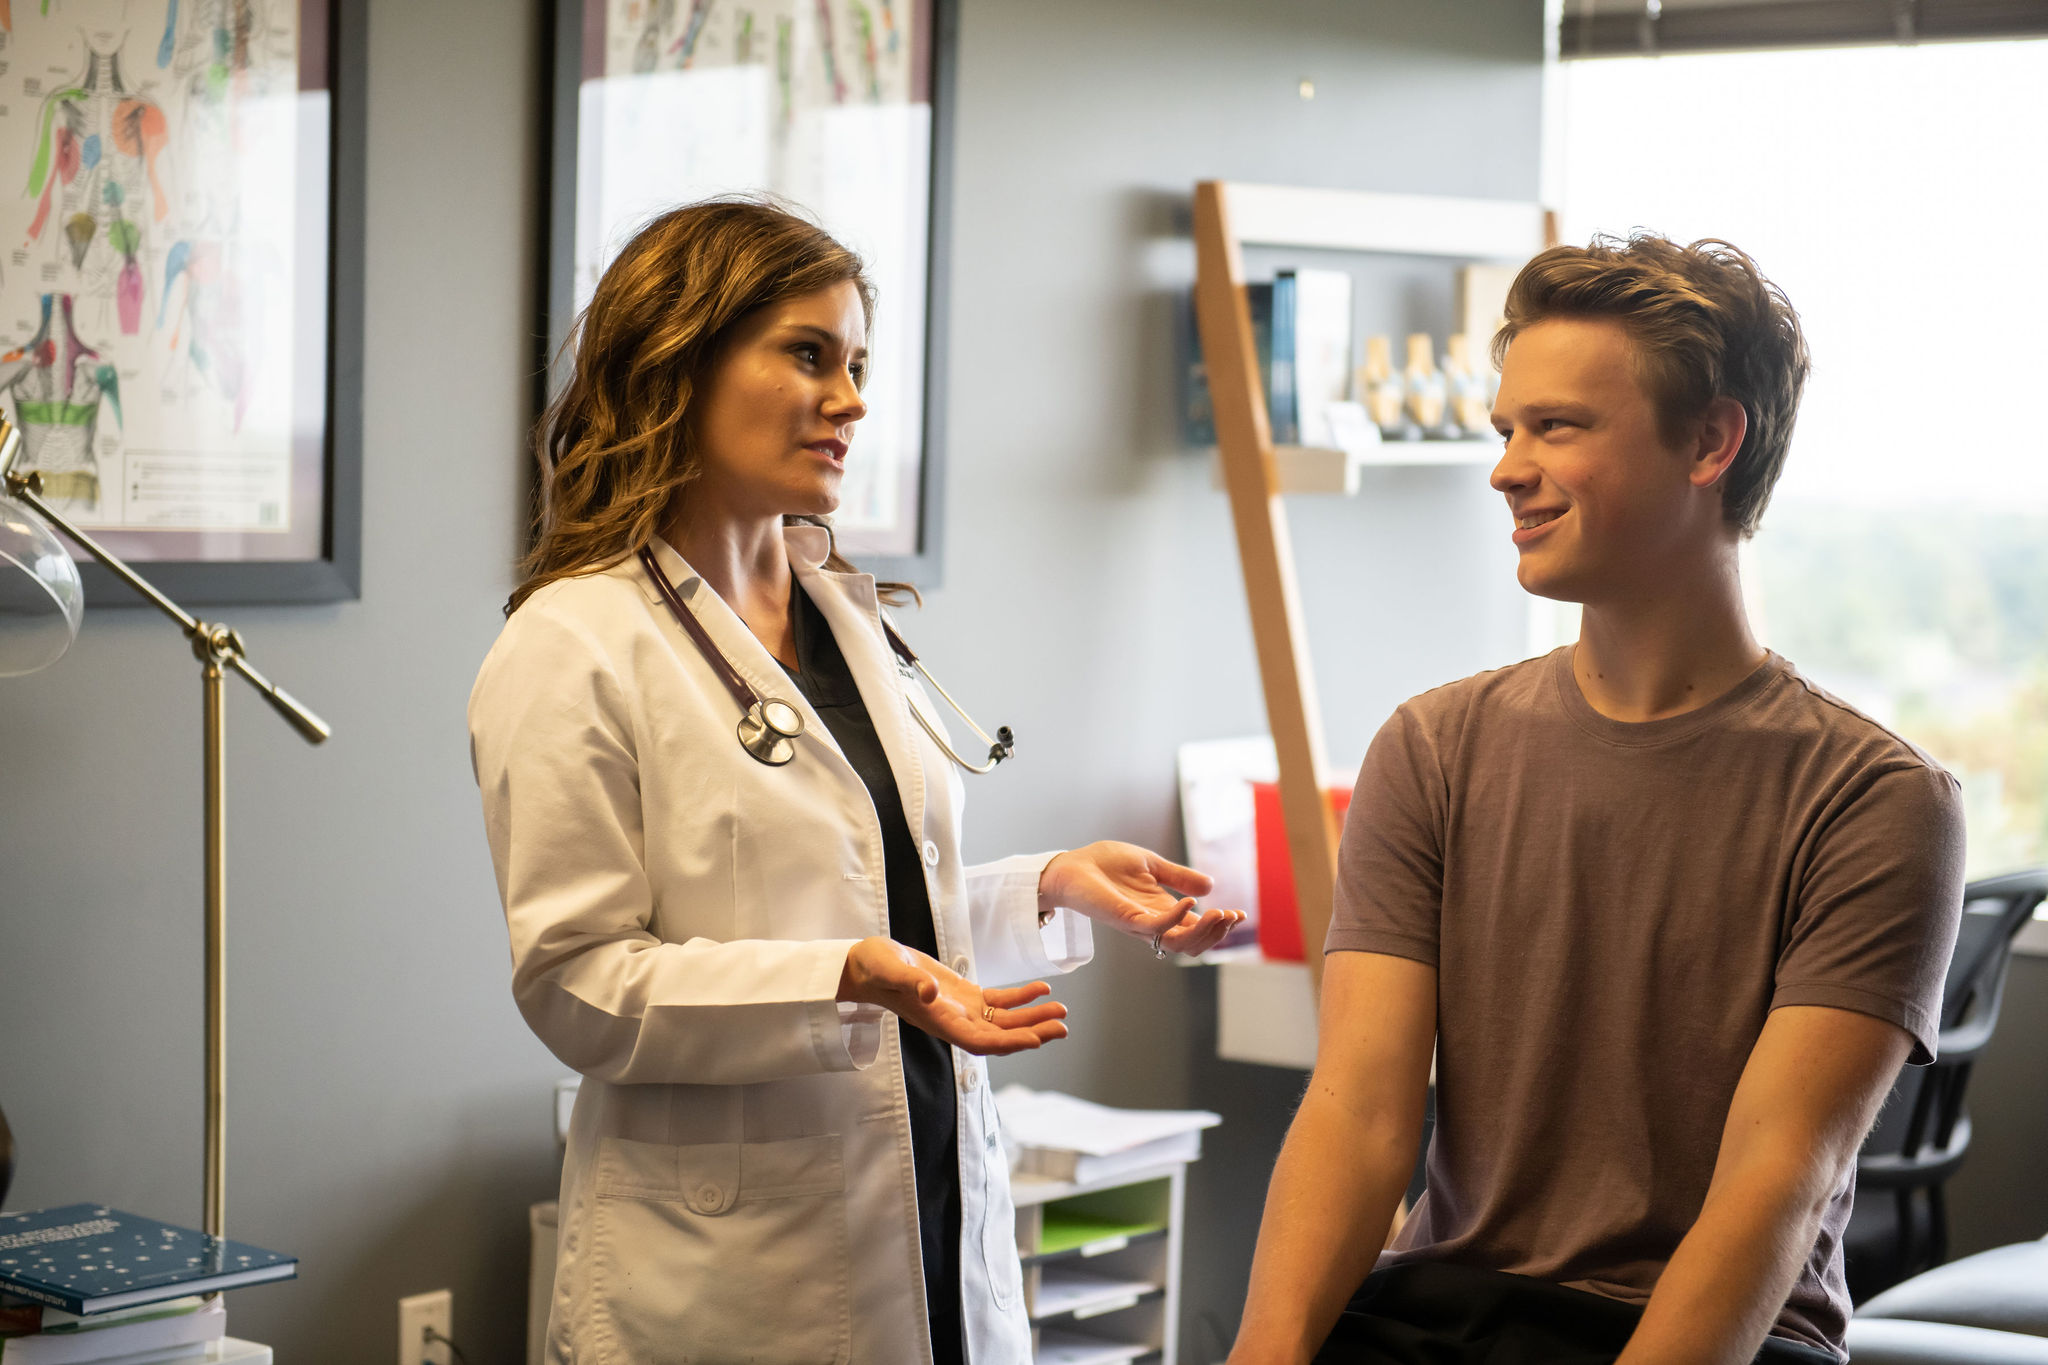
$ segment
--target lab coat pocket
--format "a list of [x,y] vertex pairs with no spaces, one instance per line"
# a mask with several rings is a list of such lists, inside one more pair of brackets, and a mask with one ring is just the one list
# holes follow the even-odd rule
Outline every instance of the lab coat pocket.
[[604,1137],[600,1144],[592,1228],[590,1306],[600,1359],[636,1365],[660,1362],[844,1365],[850,1354],[849,1273],[841,1138],[836,1134],[769,1142],[671,1146]]
[[1007,1310],[1017,1302],[1021,1289],[1021,1266],[1016,1241],[1016,1217],[1009,1185],[1006,1155],[999,1138],[999,1117],[987,1083],[979,1087],[984,1128],[982,1221],[982,1253],[989,1286],[998,1306]]

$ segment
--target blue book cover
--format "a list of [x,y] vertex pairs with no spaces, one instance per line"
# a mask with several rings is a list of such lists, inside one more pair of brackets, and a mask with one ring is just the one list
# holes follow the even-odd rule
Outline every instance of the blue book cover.
[[1300,438],[1297,373],[1299,290],[1297,273],[1291,269],[1276,272],[1272,287],[1269,352],[1262,367],[1266,376],[1271,441],[1277,446],[1299,444]]
[[[1201,351],[1200,335],[1190,305],[1187,315],[1187,331],[1192,345],[1187,368],[1187,399],[1183,427],[1183,442],[1192,447],[1214,446],[1216,442],[1212,401]],[[1274,286],[1269,283],[1251,283],[1246,286],[1247,302],[1260,374],[1267,390],[1269,423],[1276,417],[1272,399],[1273,387]]]
[[297,1258],[93,1204],[76,1204],[26,1213],[0,1214],[0,1291],[82,1315],[297,1276]]

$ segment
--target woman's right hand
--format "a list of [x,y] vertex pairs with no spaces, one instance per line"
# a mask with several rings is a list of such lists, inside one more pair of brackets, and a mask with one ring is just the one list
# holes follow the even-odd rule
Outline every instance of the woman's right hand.
[[890,1010],[903,1020],[963,1050],[978,1055],[999,1055],[1037,1048],[1067,1035],[1064,1005],[1048,1000],[1033,1005],[1051,992],[1046,982],[1034,982],[1010,988],[984,989],[928,955],[881,935],[859,940],[846,957],[837,997],[842,1002],[873,1004]]

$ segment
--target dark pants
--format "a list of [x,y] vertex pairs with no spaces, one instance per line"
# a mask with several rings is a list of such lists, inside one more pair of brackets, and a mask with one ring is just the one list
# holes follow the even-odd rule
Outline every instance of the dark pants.
[[[1533,1278],[1440,1263],[1415,1262],[1374,1272],[1361,1285],[1315,1359],[1316,1365],[1612,1365],[1641,1318],[1640,1307]],[[1772,1336],[1754,1357],[1754,1365],[1838,1365],[1833,1353]]]

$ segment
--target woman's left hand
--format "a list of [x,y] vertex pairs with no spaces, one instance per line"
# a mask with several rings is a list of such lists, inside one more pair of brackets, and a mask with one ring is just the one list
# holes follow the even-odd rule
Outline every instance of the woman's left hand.
[[1171,862],[1140,846],[1116,841],[1103,841],[1057,855],[1042,871],[1038,887],[1041,911],[1057,906],[1068,908],[1173,952],[1195,956],[1216,945],[1245,916],[1243,910],[1194,910],[1193,896],[1206,895],[1214,888],[1210,876]]

